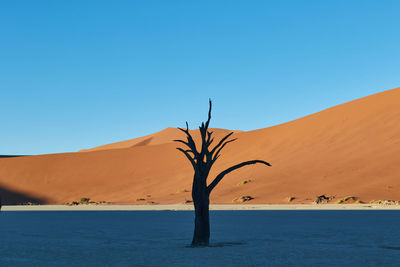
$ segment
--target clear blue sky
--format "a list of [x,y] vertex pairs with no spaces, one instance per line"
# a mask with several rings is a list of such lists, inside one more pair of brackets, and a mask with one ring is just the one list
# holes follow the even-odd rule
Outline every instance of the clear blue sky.
[[262,128],[292,120],[353,99],[400,86],[400,1],[338,1],[187,1],[165,1],[35,0],[3,0],[0,6],[0,154],[35,154],[67,152],[146,135],[167,127],[183,126],[186,119],[193,128],[206,118],[209,96],[214,100],[213,127],[247,130]]

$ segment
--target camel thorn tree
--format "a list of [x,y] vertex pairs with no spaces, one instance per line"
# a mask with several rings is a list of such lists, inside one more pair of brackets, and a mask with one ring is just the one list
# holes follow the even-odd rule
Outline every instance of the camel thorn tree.
[[188,123],[186,121],[186,129],[177,128],[186,134],[186,140],[173,140],[183,144],[187,147],[183,148],[178,147],[177,149],[183,153],[190,162],[194,170],[194,175],[192,189],[192,195],[195,211],[195,226],[192,244],[193,247],[202,246],[208,246],[209,244],[210,233],[209,212],[209,198],[212,191],[225,176],[233,171],[245,166],[259,163],[267,166],[271,166],[268,162],[261,160],[253,160],[240,163],[228,168],[217,175],[212,182],[207,185],[207,179],[213,165],[220,156],[222,149],[228,144],[236,140],[237,139],[229,139],[234,132],[231,132],[221,139],[216,145],[211,148],[214,141],[213,132],[209,131],[208,129],[211,118],[212,103],[210,98],[209,103],[209,107],[208,118],[206,122],[202,122],[201,126],[199,127],[201,139],[201,144],[197,148],[194,140],[189,131]]

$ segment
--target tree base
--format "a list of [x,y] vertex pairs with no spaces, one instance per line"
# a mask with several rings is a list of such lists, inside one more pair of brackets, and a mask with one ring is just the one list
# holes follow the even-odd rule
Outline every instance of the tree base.
[[209,246],[209,241],[203,241],[199,242],[192,242],[191,247],[205,247]]

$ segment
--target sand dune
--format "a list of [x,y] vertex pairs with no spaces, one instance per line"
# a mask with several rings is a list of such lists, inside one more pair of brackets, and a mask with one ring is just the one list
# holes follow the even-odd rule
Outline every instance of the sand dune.
[[[400,89],[393,89],[334,107],[300,119],[276,126],[247,132],[236,132],[233,136],[239,139],[228,146],[215,166],[211,178],[232,164],[251,159],[262,159],[272,163],[273,167],[257,166],[249,166],[227,176],[214,191],[211,197],[212,203],[232,203],[233,199],[245,195],[254,197],[250,204],[287,203],[287,197],[294,197],[293,203],[310,203],[318,195],[325,194],[337,197],[333,202],[347,196],[354,196],[367,203],[372,200],[389,199],[400,200],[400,96]],[[176,145],[170,140],[181,137],[176,129],[168,128],[160,132],[148,136],[86,150],[86,154],[82,152],[0,159],[0,186],[39,199],[46,199],[45,203],[58,204],[78,200],[82,197],[89,197],[95,201],[105,201],[123,204],[163,204],[180,203],[191,199],[190,193],[192,178],[192,169],[182,154],[175,149]],[[229,131],[217,128],[216,133],[221,136]],[[237,185],[244,180],[251,180],[243,185]]]

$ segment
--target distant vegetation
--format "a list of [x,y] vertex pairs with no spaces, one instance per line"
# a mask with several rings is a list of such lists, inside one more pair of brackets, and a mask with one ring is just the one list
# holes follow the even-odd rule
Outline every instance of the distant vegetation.
[[334,200],[335,196],[326,196],[325,194],[323,195],[317,196],[314,202],[314,204],[320,204],[329,203],[333,198]]
[[250,182],[251,182],[250,178],[249,180],[244,180],[238,183],[237,185],[239,186],[244,185]]
[[292,202],[295,198],[296,197],[289,196],[288,198],[287,196],[287,201],[290,202]]
[[190,191],[186,189],[181,189],[177,191],[177,194],[181,193],[185,193]]
[[246,202],[254,199],[254,197],[250,196],[246,195],[248,196],[243,196],[233,199],[232,202]]
[[358,198],[353,196],[347,196],[347,197],[340,199],[339,199],[337,203],[340,204],[344,204],[349,202],[353,202],[357,200],[358,200]]
[[95,205],[106,204],[110,204],[109,202],[103,201],[91,201],[90,198],[86,197],[82,197],[79,201],[73,201],[70,203],[65,203],[65,205],[73,206],[74,205],[87,205],[91,204]]
[[391,200],[371,200],[370,203],[372,204],[387,205],[400,205],[400,202],[399,201]]
[[89,204],[90,200],[90,198],[84,197],[81,198],[79,203],[82,204]]

